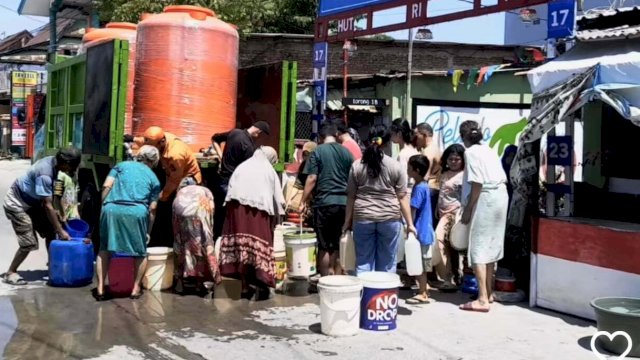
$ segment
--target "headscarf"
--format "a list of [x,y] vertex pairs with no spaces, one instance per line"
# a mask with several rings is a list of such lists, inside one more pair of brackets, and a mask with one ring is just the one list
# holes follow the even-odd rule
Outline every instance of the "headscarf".
[[254,152],[253,156],[238,166],[233,173],[229,181],[228,190],[225,202],[234,200],[243,205],[252,207],[266,212],[272,216],[283,214],[285,201],[280,183],[280,180],[273,166],[278,160],[277,152],[271,147],[262,146]]
[[151,164],[155,168],[159,161],[159,152],[157,148],[153,146],[149,145],[143,145],[139,150],[136,156],[136,160],[140,162],[145,162]]
[[144,134],[145,141],[149,142],[150,143],[156,144],[162,140],[165,136],[163,129],[157,126],[152,126],[147,129],[146,130]]
[[185,177],[180,183],[177,189],[177,191],[178,191],[185,187],[193,185],[197,185],[197,184],[194,178],[189,176],[190,177]]

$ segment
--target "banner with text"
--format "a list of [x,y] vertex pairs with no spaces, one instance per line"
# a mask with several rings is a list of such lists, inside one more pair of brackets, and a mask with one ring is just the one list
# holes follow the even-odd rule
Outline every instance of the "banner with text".
[[39,73],[35,71],[13,71],[11,74],[11,105],[12,127],[12,146],[25,146],[26,142],[27,130],[25,124],[21,123],[20,118],[24,122],[25,115],[26,99],[28,95],[35,94],[39,79]]

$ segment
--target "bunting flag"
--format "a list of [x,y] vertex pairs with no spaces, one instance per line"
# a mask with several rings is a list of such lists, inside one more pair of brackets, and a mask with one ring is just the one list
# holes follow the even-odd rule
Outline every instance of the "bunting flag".
[[477,79],[479,71],[479,69],[475,68],[471,69],[470,68],[467,82],[467,89],[468,91],[475,82],[474,80]]
[[452,82],[454,93],[457,93],[458,86],[460,82],[460,80],[465,71],[461,70],[454,70],[452,77]]
[[489,67],[482,67],[479,72],[478,79],[477,77],[476,85],[480,86],[482,84],[486,74],[489,69]]

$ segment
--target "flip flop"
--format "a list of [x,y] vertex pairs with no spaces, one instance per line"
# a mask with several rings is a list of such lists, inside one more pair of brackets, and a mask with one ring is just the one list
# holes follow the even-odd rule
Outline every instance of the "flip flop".
[[141,289],[140,292],[137,294],[131,294],[130,299],[133,300],[137,300],[141,298],[143,295],[144,293]]
[[474,302],[467,302],[469,303],[462,304],[459,308],[460,310],[477,312],[488,313],[490,309],[491,308],[481,308],[473,306]]
[[414,296],[414,297],[407,299],[406,302],[408,304],[415,305],[419,305],[430,304],[435,301],[434,300],[430,298],[426,299],[426,300],[418,296]]
[[14,273],[9,275],[5,273],[2,277],[3,281],[8,284],[14,286],[23,286],[27,285],[27,283],[18,273]]

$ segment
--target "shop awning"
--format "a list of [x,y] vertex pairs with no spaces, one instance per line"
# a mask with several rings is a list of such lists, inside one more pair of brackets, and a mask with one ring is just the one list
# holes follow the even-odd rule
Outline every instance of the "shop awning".
[[640,126],[640,39],[625,39],[612,41],[578,43],[575,48],[552,61],[528,72],[528,78],[534,95],[542,93],[587,71],[591,68],[596,68],[592,82],[589,87],[584,89],[577,102],[576,107],[593,100],[602,100],[615,108],[626,118]]
[[572,50],[549,62],[528,72],[528,77],[533,93],[539,93],[562,81],[566,80],[600,63],[599,83],[612,83],[640,85],[640,39],[626,39],[624,40],[578,43]]

